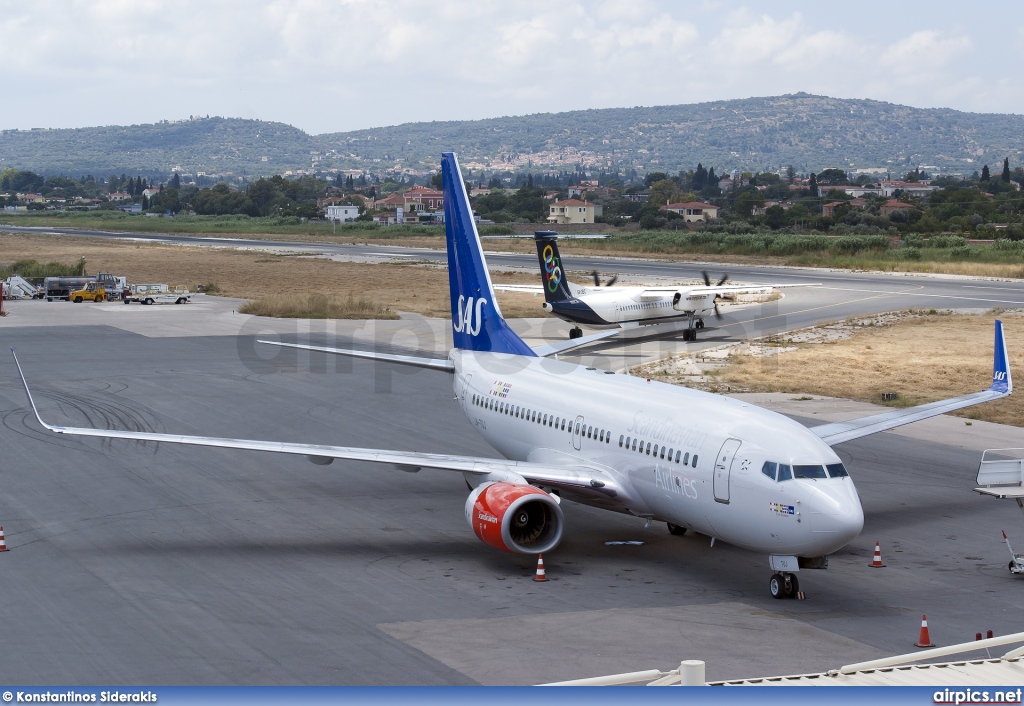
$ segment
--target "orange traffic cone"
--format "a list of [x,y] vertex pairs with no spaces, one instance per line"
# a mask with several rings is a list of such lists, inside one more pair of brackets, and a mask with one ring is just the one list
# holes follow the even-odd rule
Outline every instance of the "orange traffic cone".
[[921,625],[919,639],[919,641],[914,645],[921,648],[930,648],[935,646],[930,640],[929,630],[926,615],[922,615]]
[[0,552],[9,551],[6,544],[4,532],[2,526],[0,526]]
[[873,561],[869,566],[873,568],[879,568],[887,566],[881,562],[880,544],[876,540],[876,546],[874,552]]
[[544,582],[548,581],[545,570],[543,559],[541,554],[538,554],[538,562],[535,576],[533,580],[536,582]]

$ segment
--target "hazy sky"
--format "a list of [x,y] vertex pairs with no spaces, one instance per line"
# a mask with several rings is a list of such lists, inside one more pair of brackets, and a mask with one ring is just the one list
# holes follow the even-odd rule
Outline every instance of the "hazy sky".
[[1017,0],[989,0],[981,4],[937,0],[893,2],[703,2],[539,0],[298,0],[291,2],[84,0],[73,2],[0,0],[0,52],[4,65],[0,90],[0,128],[61,127],[140,123],[205,114],[283,121],[315,134],[414,121],[464,119],[593,108],[686,103],[804,91],[838,97],[871,98],[921,107],[951,107],[968,111],[1024,113],[1024,4]]

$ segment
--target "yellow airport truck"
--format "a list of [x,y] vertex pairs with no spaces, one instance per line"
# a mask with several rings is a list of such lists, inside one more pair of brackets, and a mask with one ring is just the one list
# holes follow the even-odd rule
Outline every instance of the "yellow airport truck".
[[105,282],[88,282],[84,288],[69,292],[69,300],[75,303],[80,303],[87,301],[101,302],[109,299],[107,292]]

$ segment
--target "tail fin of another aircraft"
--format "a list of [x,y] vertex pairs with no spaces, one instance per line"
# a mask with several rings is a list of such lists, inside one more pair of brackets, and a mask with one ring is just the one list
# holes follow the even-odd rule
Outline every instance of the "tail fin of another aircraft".
[[455,153],[443,153],[441,159],[454,347],[459,349],[514,354],[535,357],[533,350],[511,329],[503,318],[496,300],[473,215],[457,159]]
[[990,390],[1007,394],[1012,393],[1013,387],[1003,328],[1001,320],[995,320],[995,334],[992,384]]
[[540,231],[535,233],[535,239],[538,255],[545,300],[549,302],[561,302],[574,298],[560,256],[557,243],[557,233],[550,231]]

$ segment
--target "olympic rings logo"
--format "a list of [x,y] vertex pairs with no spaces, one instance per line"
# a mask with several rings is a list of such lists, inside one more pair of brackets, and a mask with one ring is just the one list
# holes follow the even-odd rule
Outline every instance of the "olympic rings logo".
[[553,293],[557,290],[562,280],[562,272],[559,260],[555,257],[552,245],[546,245],[542,252],[542,258],[544,262],[544,270],[545,280],[549,291]]

